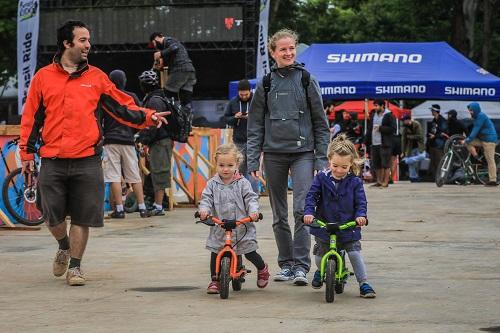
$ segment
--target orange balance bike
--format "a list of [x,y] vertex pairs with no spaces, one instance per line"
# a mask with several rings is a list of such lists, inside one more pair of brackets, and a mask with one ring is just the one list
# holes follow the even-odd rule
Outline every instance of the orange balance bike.
[[[233,249],[238,243],[237,240],[233,246],[232,239],[232,232],[237,226],[253,221],[249,216],[239,220],[229,220],[225,219],[221,220],[213,216],[209,216],[204,220],[195,221],[198,223],[202,223],[209,226],[213,226],[218,225],[225,230],[225,243],[223,248],[218,252],[216,260],[216,276],[220,285],[220,299],[227,299],[229,295],[229,284],[231,280],[233,291],[240,291],[244,280],[245,275],[251,272],[243,266],[242,256],[238,256]],[[195,218],[200,218],[199,212],[195,212]],[[259,214],[259,221],[263,218],[262,214]],[[240,240],[244,238],[243,236]]]

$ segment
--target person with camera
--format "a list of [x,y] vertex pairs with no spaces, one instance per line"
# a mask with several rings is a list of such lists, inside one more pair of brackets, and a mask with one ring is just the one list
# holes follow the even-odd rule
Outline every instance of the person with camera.
[[250,181],[253,191],[257,194],[259,194],[258,181],[249,174],[247,167],[247,124],[248,112],[250,108],[250,104],[253,96],[251,91],[251,87],[249,81],[245,79],[243,79],[238,82],[238,95],[231,99],[226,106],[224,115],[226,123],[233,128],[233,142],[244,157],[240,164],[239,173]]
[[153,32],[149,39],[151,47],[156,49],[154,56],[155,68],[161,71],[165,65],[168,69],[168,77],[164,87],[166,96],[178,100],[183,107],[190,105],[192,100],[193,88],[197,81],[195,69],[184,45],[174,38],[165,36],[159,32]]

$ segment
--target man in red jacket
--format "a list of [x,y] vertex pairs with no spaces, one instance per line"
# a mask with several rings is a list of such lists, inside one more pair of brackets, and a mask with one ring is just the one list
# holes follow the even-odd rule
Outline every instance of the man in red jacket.
[[[49,229],[60,245],[53,264],[53,272],[55,276],[61,276],[67,271],[66,280],[69,285],[85,285],[85,278],[79,266],[84,253],[89,235],[89,227],[103,227],[103,217],[104,182],[100,156],[103,142],[100,121],[102,112],[106,112],[120,122],[129,126],[140,128],[167,123],[164,117],[168,112],[157,113],[153,110],[138,107],[130,96],[118,90],[103,71],[88,64],[87,58],[90,50],[90,32],[84,23],[79,21],[68,21],[57,30],[57,52],[52,63],[40,69],[34,76],[30,86],[21,122],[21,137],[20,144],[23,172],[29,173],[34,170],[34,153],[38,152],[42,160],[38,183],[40,192],[39,205]],[[71,225],[68,237],[66,215],[71,215]]]

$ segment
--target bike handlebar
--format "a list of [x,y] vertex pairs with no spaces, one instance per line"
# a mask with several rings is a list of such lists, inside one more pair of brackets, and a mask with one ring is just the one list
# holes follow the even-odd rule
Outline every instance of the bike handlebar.
[[[316,229],[324,228],[328,230],[330,232],[335,232],[347,229],[358,226],[357,222],[355,221],[350,221],[343,223],[339,223],[325,222],[320,220],[316,218],[314,218],[312,222],[312,223],[308,225],[312,228],[318,228]],[[367,226],[368,224],[368,219],[366,224]]]
[[[242,224],[250,222],[253,222],[252,218],[249,216],[239,220],[227,220],[225,219],[221,220],[211,215],[208,215],[206,219],[202,220],[196,221],[196,223],[201,223],[205,224],[209,226],[213,226],[217,224],[226,227],[231,228],[231,229],[236,227]],[[194,215],[195,218],[200,218],[200,214],[197,210]],[[259,215],[258,220],[262,220],[264,216],[260,212]]]

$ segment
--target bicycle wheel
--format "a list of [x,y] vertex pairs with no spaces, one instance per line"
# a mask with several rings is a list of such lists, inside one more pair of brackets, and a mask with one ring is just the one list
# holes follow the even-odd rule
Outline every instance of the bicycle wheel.
[[132,213],[136,212],[138,208],[138,204],[135,193],[131,191],[126,195],[124,202],[124,209],[126,213]]
[[221,269],[219,278],[220,284],[220,298],[223,299],[227,299],[229,295],[229,283],[231,279],[230,274],[230,267],[231,261],[229,257],[223,257],[221,263]]
[[440,161],[438,167],[436,171],[436,175],[435,182],[438,187],[441,187],[447,180],[449,176],[451,168],[451,164],[453,156],[453,152],[452,151],[448,151],[443,157]]
[[44,221],[41,213],[36,206],[37,194],[36,174],[33,178],[33,184],[30,186],[26,186],[25,182],[25,178],[22,173],[22,169],[18,168],[13,171],[5,178],[2,190],[2,199],[7,210],[16,221],[27,226],[35,226],[40,224]]
[[[474,170],[476,178],[481,184],[486,184],[489,180],[488,167],[486,163],[481,164],[475,165],[475,170]],[[499,182],[500,180],[500,153],[495,153],[495,158],[497,177],[497,182]]]
[[326,288],[325,294],[326,302],[331,303],[334,301],[335,293],[335,286],[336,278],[335,280],[336,265],[336,261],[332,258],[330,258],[327,262],[326,266],[326,270],[325,274],[326,276],[325,280]]

